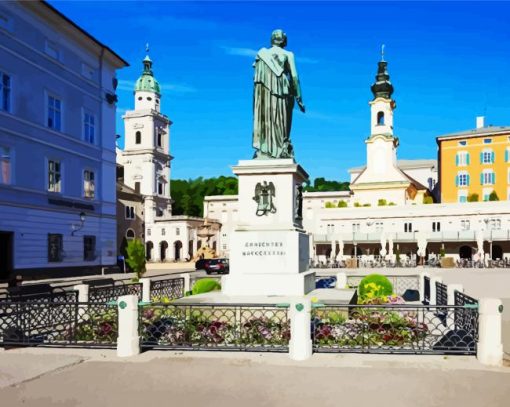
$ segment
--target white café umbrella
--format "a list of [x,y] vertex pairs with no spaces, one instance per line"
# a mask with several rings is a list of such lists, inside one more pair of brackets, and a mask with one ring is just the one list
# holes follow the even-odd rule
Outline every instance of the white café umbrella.
[[335,260],[336,256],[336,240],[332,240],[331,243],[331,249],[330,258],[333,262]]
[[344,259],[344,244],[343,240],[340,239],[338,242],[339,246],[339,250],[337,255],[336,258],[337,261],[343,261]]
[[421,257],[425,257],[426,253],[427,241],[427,237],[425,233],[423,232],[418,232],[416,237],[417,239],[417,247],[418,245],[417,255]]
[[386,236],[387,235],[383,232],[381,235],[380,242],[381,246],[380,255],[383,257],[385,257],[387,253],[386,248],[387,241]]
[[483,230],[480,230],[480,229],[476,231],[476,232],[477,252],[481,260],[482,258],[483,260],[484,252],[483,246],[484,244],[484,234]]
[[391,258],[392,258],[394,254],[393,251],[393,238],[391,234],[390,234],[387,239],[388,241],[388,257]]

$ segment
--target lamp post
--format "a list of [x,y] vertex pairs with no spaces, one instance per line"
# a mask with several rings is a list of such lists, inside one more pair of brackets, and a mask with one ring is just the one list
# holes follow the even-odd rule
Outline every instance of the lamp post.
[[85,220],[86,220],[86,215],[84,212],[80,212],[79,216],[80,220],[80,224],[71,224],[71,230],[72,228],[71,236],[74,236],[75,232],[79,231],[79,230],[83,229]]

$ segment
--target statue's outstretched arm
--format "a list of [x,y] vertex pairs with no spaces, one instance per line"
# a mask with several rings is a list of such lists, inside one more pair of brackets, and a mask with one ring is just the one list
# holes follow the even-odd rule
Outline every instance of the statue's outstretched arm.
[[289,52],[288,57],[289,66],[295,92],[295,96],[298,104],[302,112],[303,111],[304,113],[305,108],[302,99],[302,95],[300,85],[299,78],[296,67],[295,62],[294,54],[291,52]]

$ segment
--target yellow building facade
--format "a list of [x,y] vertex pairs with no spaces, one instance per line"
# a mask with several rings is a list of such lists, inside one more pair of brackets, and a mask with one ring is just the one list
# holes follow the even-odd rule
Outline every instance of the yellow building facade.
[[444,203],[495,200],[494,192],[499,200],[510,200],[510,127],[497,127],[489,126],[467,131],[437,137],[438,151],[438,160],[440,187],[440,200]]

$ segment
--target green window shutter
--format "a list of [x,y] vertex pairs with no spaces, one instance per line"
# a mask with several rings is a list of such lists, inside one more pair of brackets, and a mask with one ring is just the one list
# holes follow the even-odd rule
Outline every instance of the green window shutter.
[[455,158],[456,166],[459,166],[459,154],[456,154]]
[[484,174],[482,172],[480,175],[480,184],[483,185],[483,178]]
[[494,152],[491,152],[491,163],[494,163],[495,159]]
[[495,184],[496,182],[496,174],[494,171],[492,174],[492,184]]
[[455,184],[457,188],[459,185],[459,177],[457,174],[455,178]]
[[468,166],[470,163],[470,155],[468,152],[466,155],[466,162]]
[[480,155],[480,163],[483,163],[483,152],[481,152]]
[[507,148],[505,151],[505,162],[508,162],[509,160],[509,151]]
[[471,185],[470,184],[470,175],[469,174],[465,177],[467,177],[467,186]]

